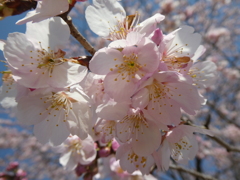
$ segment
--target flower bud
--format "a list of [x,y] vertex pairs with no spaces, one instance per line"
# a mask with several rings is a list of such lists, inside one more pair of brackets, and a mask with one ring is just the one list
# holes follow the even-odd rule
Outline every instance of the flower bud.
[[87,171],[86,168],[86,166],[79,164],[78,164],[75,170],[77,176],[79,177],[84,173]]
[[19,163],[17,162],[12,162],[8,165],[7,170],[8,171],[12,171],[16,170],[19,166]]
[[110,153],[111,149],[108,147],[107,147],[100,149],[98,152],[100,157],[106,157],[110,155]]

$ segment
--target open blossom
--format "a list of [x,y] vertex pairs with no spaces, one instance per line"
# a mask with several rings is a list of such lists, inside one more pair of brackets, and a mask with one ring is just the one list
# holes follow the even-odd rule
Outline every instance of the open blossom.
[[88,137],[87,138],[83,140],[78,137],[79,136],[74,135],[74,136],[71,135],[59,146],[53,148],[58,152],[61,152],[62,154],[59,160],[60,164],[64,166],[64,168],[69,170],[73,170],[77,167],[78,163],[82,165],[87,165],[91,163],[96,157],[96,150],[93,139],[88,134]]
[[26,17],[16,22],[18,23],[15,24],[23,24],[27,22],[38,22],[51,17],[61,14],[65,12],[69,9],[69,5],[68,0],[58,0],[57,2],[54,0],[37,0],[38,2],[37,6],[35,10],[29,12],[26,16]]
[[149,36],[156,28],[156,24],[162,21],[165,17],[158,13],[146,20],[139,24],[139,15],[137,11],[134,15],[127,16],[125,11],[121,5],[117,0],[95,0],[93,2],[94,6],[89,6],[86,10],[86,19],[91,30],[98,35],[111,40],[125,39],[128,33],[132,31],[137,31],[146,36]]
[[88,135],[89,128],[91,124],[90,117],[91,119],[90,111],[88,103],[88,98],[83,92],[81,93],[77,91],[70,92],[68,91],[59,91],[48,89],[40,89],[33,91],[27,96],[20,98],[18,102],[18,119],[22,124],[29,125],[34,125],[34,133],[38,140],[43,144],[49,142],[55,145],[59,145],[68,137],[70,133],[74,135],[78,135],[81,139],[85,139]]
[[159,146],[159,142],[161,139],[161,135],[159,127],[152,121],[145,117],[143,112],[141,110],[137,109],[129,109],[129,112],[121,119],[119,121],[116,125],[117,137],[118,138],[120,142],[125,143],[130,142],[131,145],[134,152],[139,155],[145,156],[149,155],[155,151],[158,147]]
[[140,170],[143,175],[148,174],[150,174],[149,173],[151,169],[154,164],[154,160],[152,156],[153,155],[143,156],[137,155],[132,149],[131,145],[127,143],[125,143],[119,147],[116,153],[116,159],[120,161],[120,164],[121,168],[129,173],[132,173],[137,170]]
[[148,79],[141,85],[140,89],[133,97],[133,106],[135,107],[146,108],[147,113],[154,118],[154,121],[159,125],[163,124],[170,125],[175,124],[173,125],[178,125],[180,122],[181,113],[180,109],[184,110],[187,113],[193,115],[200,109],[201,105],[204,101],[203,97],[200,96],[196,88],[192,85],[188,83],[184,77],[180,74],[176,72],[172,71],[163,71],[152,74],[154,75]]
[[153,154],[154,159],[159,170],[167,170],[169,167],[170,160],[170,156],[176,161],[178,162],[185,163],[185,164],[196,156],[198,149],[198,145],[196,140],[193,134],[193,132],[198,132],[204,134],[206,134],[212,136],[212,132],[206,129],[202,129],[202,128],[185,125],[180,125],[178,126],[173,128],[167,132],[162,143],[161,144],[159,149],[155,152]]
[[59,17],[55,17],[50,19],[45,20],[38,23],[27,23],[27,29],[25,34],[19,33],[15,33],[9,34],[7,41],[3,48],[4,55],[6,59],[10,69],[13,74],[13,78],[20,84],[27,87],[32,88],[57,87],[66,87],[79,82],[84,78],[87,73],[87,67],[82,66],[75,62],[64,58],[65,52],[61,50],[65,45],[68,40],[70,35],[70,31],[66,23]]
[[[129,99],[137,89],[139,81],[146,76],[152,73],[157,69],[159,62],[159,54],[157,50],[157,46],[153,42],[147,38],[141,37],[143,38],[134,40],[135,42],[139,42],[134,46],[127,46],[121,51],[111,48],[104,48],[99,50],[94,56],[90,62],[90,70],[95,73],[101,75],[106,75],[103,83],[104,85],[104,91],[112,98],[116,101],[129,101]],[[140,36],[135,36],[132,38],[137,38]]]

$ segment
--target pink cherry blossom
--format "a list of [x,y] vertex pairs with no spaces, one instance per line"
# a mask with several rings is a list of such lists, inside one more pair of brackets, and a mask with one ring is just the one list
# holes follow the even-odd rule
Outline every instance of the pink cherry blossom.
[[134,152],[138,155],[145,156],[152,154],[158,147],[159,145],[159,141],[161,141],[161,135],[159,127],[152,121],[144,117],[144,113],[138,109],[130,109],[128,113],[121,119],[119,121],[116,125],[117,134],[117,138],[123,143],[130,141],[130,143]]
[[140,80],[149,74],[153,73],[157,69],[159,62],[159,54],[156,45],[151,41],[147,38],[143,38],[134,46],[126,47],[121,51],[115,49],[109,48],[104,48],[98,51],[94,56],[90,62],[90,70],[95,73],[101,75],[106,75],[103,83],[105,92],[109,94],[115,101],[129,101],[129,98],[133,95],[137,88]]
[[135,107],[146,108],[149,115],[152,116],[156,124],[162,125],[162,123],[168,125],[175,124],[173,125],[178,125],[180,122],[181,113],[181,109],[187,113],[193,115],[200,109],[201,105],[204,101],[203,97],[199,95],[198,91],[193,85],[189,84],[186,80],[181,74],[171,71],[165,71],[167,72],[162,71],[154,74],[141,85],[140,89],[133,97],[133,106]]

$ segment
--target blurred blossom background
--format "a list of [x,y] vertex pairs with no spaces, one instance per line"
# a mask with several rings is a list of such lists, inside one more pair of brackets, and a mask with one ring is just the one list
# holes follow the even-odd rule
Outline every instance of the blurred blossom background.
[[[158,12],[166,16],[165,20],[158,25],[165,35],[183,25],[188,25],[194,27],[195,32],[202,34],[202,43],[206,48],[206,52],[201,56],[200,61],[210,60],[217,64],[218,70],[218,80],[208,88],[200,90],[208,100],[207,104],[199,112],[197,116],[189,116],[184,114],[182,118],[188,121],[201,126],[205,126],[213,131],[218,140],[213,140],[205,136],[195,135],[199,144],[199,151],[196,158],[183,167],[195,170],[204,174],[208,174],[217,179],[223,180],[227,179],[238,180],[240,176],[240,78],[240,10],[240,0],[130,0],[122,0],[121,3],[125,9],[128,15],[134,14],[137,10],[140,14],[140,21],[144,20]],[[0,95],[1,104],[0,111],[0,172],[11,172],[18,173],[19,179],[42,180],[55,179],[59,180],[74,179],[78,179],[75,172],[64,170],[58,162],[59,154],[54,153],[48,145],[43,145],[38,142],[32,132],[32,127],[21,127],[15,117],[15,109],[8,108],[12,106]],[[78,29],[96,50],[105,47],[110,41],[101,38],[94,34],[89,28],[86,22],[84,14],[86,7],[93,2],[91,0],[84,2],[78,2],[69,14],[72,18],[74,23]],[[15,25],[15,22],[25,16],[26,12],[19,15],[9,16],[0,21],[0,39],[7,39],[8,33],[17,32],[25,32],[25,25]],[[193,176],[188,173],[171,169],[166,172],[153,172],[154,176],[160,179],[172,180],[174,179],[193,180],[191,179],[200,180],[200,178]],[[68,57],[90,55],[85,50],[72,36],[66,49]],[[0,72],[6,69],[4,62],[0,67]],[[0,60],[4,60],[2,52],[0,52]]]

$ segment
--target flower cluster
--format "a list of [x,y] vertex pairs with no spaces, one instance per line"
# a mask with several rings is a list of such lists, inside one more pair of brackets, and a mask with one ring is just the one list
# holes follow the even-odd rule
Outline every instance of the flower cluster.
[[[168,170],[171,158],[182,163],[194,158],[197,153],[198,145],[192,133],[196,132],[211,135],[208,130],[183,124],[181,120],[182,112],[193,116],[205,104],[206,100],[197,89],[209,86],[216,77],[216,65],[209,61],[200,62],[196,60],[204,53],[205,49],[201,44],[201,37],[192,27],[184,26],[168,34],[164,34],[157,25],[166,18],[158,13],[142,22],[139,22],[140,15],[137,11],[134,15],[126,15],[125,11],[117,0],[96,0],[86,10],[86,19],[91,30],[98,35],[111,41],[108,46],[97,51],[89,63],[89,70],[75,59],[65,57],[64,47],[70,36],[70,31],[66,23],[59,17],[48,18],[49,14],[42,16],[49,7],[43,4],[51,1],[39,1],[35,14],[30,13],[26,18],[17,23],[23,23],[29,20],[36,23],[27,23],[27,29],[25,34],[19,33],[10,33],[6,41],[1,41],[0,46],[6,59],[9,71],[4,72],[4,85],[2,93],[7,96],[11,92],[11,97],[15,97],[18,110],[17,117],[22,124],[34,125],[34,134],[41,143],[49,143],[54,146],[57,151],[63,153],[59,162],[68,169],[74,170],[79,164],[84,165],[90,164],[96,157],[96,150],[104,154],[100,147],[105,146],[109,147],[113,139],[119,146],[111,152],[116,151],[116,157],[122,170],[131,174],[139,171],[143,174],[149,174],[155,163],[159,170]],[[68,1],[60,1],[66,3],[68,8]],[[93,142],[96,141],[99,147]]]

